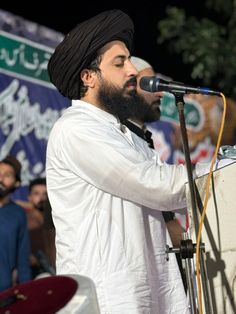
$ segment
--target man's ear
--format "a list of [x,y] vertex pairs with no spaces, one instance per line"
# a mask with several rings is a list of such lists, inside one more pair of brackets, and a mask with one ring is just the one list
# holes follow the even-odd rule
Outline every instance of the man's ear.
[[95,82],[94,78],[95,80],[95,72],[87,69],[83,69],[80,74],[80,77],[83,82],[84,86],[90,87],[94,87]]

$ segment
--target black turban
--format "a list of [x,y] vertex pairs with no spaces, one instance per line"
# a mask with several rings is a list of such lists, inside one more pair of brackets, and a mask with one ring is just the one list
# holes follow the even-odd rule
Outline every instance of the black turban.
[[131,50],[134,28],[133,22],[127,14],[119,10],[108,10],[97,15],[79,24],[65,36],[63,40],[57,47],[51,57],[48,64],[48,71],[51,82],[55,85],[62,95],[71,99],[78,99],[80,94],[80,73],[84,68],[88,67],[95,57],[96,57],[97,51],[107,43],[114,40],[120,40],[124,42],[129,50]]

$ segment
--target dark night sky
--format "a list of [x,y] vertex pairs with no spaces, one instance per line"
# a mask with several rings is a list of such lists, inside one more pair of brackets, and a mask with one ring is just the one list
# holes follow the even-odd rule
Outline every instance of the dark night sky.
[[176,80],[188,83],[193,83],[190,77],[191,70],[190,66],[183,65],[181,57],[169,53],[164,45],[160,46],[157,45],[157,37],[158,35],[157,22],[161,19],[165,17],[165,10],[167,5],[173,5],[184,8],[188,14],[200,17],[207,13],[204,9],[203,1],[166,1],[150,1],[146,0],[145,3],[132,5],[130,1],[126,1],[126,5],[122,5],[121,2],[117,2],[112,5],[99,0],[94,3],[90,0],[84,1],[79,1],[71,3],[71,1],[58,1],[56,2],[50,1],[50,6],[44,2],[31,1],[31,4],[25,5],[21,0],[17,5],[12,3],[8,0],[1,3],[0,8],[18,15],[35,22],[63,33],[66,33],[73,28],[76,24],[105,10],[117,8],[122,10],[128,14],[132,19],[135,26],[134,49],[134,54],[145,59],[153,65],[156,71],[171,77]]

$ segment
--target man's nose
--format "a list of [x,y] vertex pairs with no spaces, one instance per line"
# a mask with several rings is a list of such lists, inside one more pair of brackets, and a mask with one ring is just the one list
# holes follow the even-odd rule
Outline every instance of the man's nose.
[[130,71],[129,75],[132,76],[138,77],[136,76],[138,76],[138,72],[134,65],[132,64],[131,60],[127,60],[129,61],[129,73]]

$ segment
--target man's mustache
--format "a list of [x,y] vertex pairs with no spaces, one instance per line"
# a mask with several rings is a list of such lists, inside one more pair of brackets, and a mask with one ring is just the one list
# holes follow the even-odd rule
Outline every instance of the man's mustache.
[[130,85],[135,85],[136,86],[137,85],[137,81],[136,77],[133,77],[127,81],[124,85],[124,88],[128,87]]
[[0,183],[0,189],[5,190],[6,188],[6,186],[2,183]]

